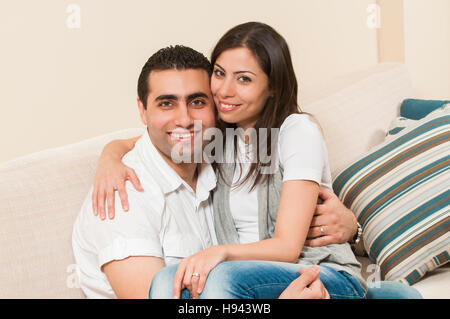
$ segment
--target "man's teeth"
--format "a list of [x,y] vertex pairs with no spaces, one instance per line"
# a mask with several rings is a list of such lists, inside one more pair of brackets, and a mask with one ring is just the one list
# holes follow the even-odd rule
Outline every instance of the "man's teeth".
[[194,136],[194,133],[182,133],[184,134],[176,133],[171,133],[171,137],[174,139],[189,139]]

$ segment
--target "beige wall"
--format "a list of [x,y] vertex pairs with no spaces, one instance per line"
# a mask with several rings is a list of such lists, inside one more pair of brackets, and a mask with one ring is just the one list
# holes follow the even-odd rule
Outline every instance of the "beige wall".
[[[147,59],[155,50],[170,44],[180,43],[191,46],[208,55],[218,38],[233,25],[252,20],[263,21],[275,27],[287,40],[290,45],[298,78],[301,85],[327,80],[340,75],[371,66],[377,62],[376,30],[367,27],[367,7],[375,0],[282,0],[230,0],[223,2],[204,0],[176,1],[170,0],[135,0],[131,1],[83,0],[1,0],[0,5],[0,37],[1,41],[0,78],[0,130],[1,148],[0,161],[6,161],[15,157],[47,148],[64,145],[123,128],[140,126],[136,104],[136,84],[140,69]],[[81,7],[81,24],[79,29],[69,29],[65,23],[69,15],[65,10],[71,2]]]
[[450,0],[376,0],[381,9],[381,26],[378,30],[377,38],[379,62],[404,62],[410,73],[415,92],[416,98],[429,99],[450,99]]
[[377,33],[378,55],[378,62],[400,62],[404,63],[405,58],[404,47],[404,27],[403,0],[377,0],[377,3],[380,7],[380,26]]
[[427,99],[450,99],[450,0],[404,0],[404,17],[405,49],[405,63],[411,73],[413,84],[417,97]]

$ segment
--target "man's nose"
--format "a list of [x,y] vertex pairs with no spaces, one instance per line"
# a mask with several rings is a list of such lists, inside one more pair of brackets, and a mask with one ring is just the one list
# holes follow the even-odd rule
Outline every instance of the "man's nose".
[[191,115],[189,109],[187,105],[183,104],[184,105],[180,105],[177,109],[175,121],[175,124],[180,127],[188,128],[194,125],[194,120]]

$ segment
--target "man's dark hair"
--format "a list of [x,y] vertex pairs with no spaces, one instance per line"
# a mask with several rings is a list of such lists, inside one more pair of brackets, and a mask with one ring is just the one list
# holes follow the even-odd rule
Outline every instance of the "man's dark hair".
[[149,85],[148,81],[151,70],[169,70],[174,69],[179,70],[198,69],[202,69],[206,71],[209,77],[212,75],[212,66],[205,56],[191,48],[180,45],[165,47],[161,49],[151,56],[142,68],[138,81],[138,85],[137,89],[139,98],[143,104],[144,108],[147,109],[147,99],[149,91]]

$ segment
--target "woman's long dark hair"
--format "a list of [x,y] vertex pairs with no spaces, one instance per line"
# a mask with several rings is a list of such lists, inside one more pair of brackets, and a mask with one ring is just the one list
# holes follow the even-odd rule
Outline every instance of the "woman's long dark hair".
[[[234,27],[223,35],[216,45],[211,55],[211,62],[213,67],[221,54],[226,50],[243,47],[249,49],[253,54],[268,77],[269,89],[273,93],[267,100],[259,116],[255,126],[259,144],[259,128],[267,128],[267,156],[274,158],[270,153],[272,140],[271,128],[279,128],[285,119],[290,115],[296,113],[304,113],[300,110],[297,100],[298,86],[288,46],[284,38],[270,26],[266,24],[257,22],[249,22]],[[269,175],[261,173],[261,169],[264,165],[258,156],[256,163],[251,164],[250,169],[245,177],[238,185],[244,184],[247,180],[256,174],[251,190],[259,183],[264,182]],[[236,124],[227,123],[219,118],[217,126],[222,130],[223,136],[227,137],[225,133],[226,128],[236,128]],[[223,176],[222,172],[219,164],[219,172]]]

